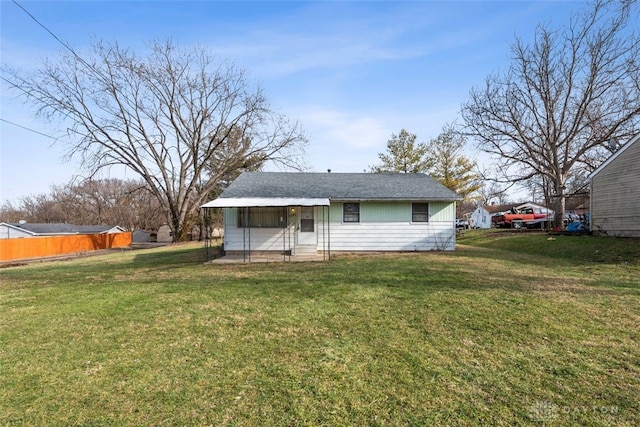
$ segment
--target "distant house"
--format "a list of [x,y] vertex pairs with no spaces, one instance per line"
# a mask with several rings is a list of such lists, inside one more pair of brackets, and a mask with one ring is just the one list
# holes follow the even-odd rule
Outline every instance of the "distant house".
[[220,197],[202,206],[204,208],[223,208],[225,252],[238,252],[257,251],[297,254],[368,251],[422,251],[455,249],[455,206],[460,197],[427,175],[421,174],[325,173],[245,172],[225,189]]
[[491,216],[504,213],[511,211],[513,209],[517,209],[532,208],[535,213],[547,213],[548,217],[553,217],[553,211],[541,205],[531,202],[521,202],[517,203],[496,205],[490,205],[478,206],[471,214],[471,227],[483,229],[491,228]]
[[622,237],[640,237],[640,133],[621,147],[589,176],[591,186],[590,207],[590,224],[592,233]]
[[491,228],[491,220],[492,212],[490,212],[492,205],[477,206],[475,210],[470,214],[470,227],[475,228],[486,229]]
[[30,223],[22,221],[18,223],[0,223],[0,239],[15,238],[25,238],[43,236],[56,236],[86,234],[108,234],[125,232],[126,230],[118,226],[112,226],[76,225],[64,223]]
[[99,250],[130,247],[131,243],[131,234],[118,226],[81,226],[63,223],[29,223],[22,221],[18,223],[0,223],[0,262],[24,259],[36,259],[71,254],[81,254],[87,252]]

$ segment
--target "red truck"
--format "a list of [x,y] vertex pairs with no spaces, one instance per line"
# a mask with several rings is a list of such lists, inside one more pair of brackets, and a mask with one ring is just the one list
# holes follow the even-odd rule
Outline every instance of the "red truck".
[[547,214],[539,211],[537,213],[531,206],[526,208],[518,209],[513,208],[509,213],[494,215],[491,220],[494,227],[501,228],[520,228],[530,223],[545,221],[547,218]]

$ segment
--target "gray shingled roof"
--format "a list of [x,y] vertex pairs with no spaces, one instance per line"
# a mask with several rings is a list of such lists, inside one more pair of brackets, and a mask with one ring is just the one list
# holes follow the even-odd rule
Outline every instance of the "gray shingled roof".
[[224,190],[220,198],[328,198],[334,200],[416,200],[449,201],[461,200],[460,196],[425,174],[352,173],[307,173],[285,172],[244,172]]
[[79,234],[98,234],[111,229],[115,226],[109,226],[91,225],[87,226],[83,225],[76,225],[64,223],[30,223],[22,223],[10,224],[16,227],[38,234],[66,234],[70,233]]

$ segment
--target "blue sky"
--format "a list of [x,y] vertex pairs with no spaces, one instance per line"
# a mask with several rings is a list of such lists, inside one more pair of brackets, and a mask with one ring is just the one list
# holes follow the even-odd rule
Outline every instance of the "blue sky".
[[[223,59],[232,59],[261,84],[275,108],[290,117],[300,120],[310,140],[307,150],[307,161],[312,171],[360,172],[377,162],[377,154],[384,151],[390,135],[406,128],[424,142],[436,137],[445,123],[457,120],[460,107],[472,87],[482,85],[487,74],[508,68],[510,54],[509,47],[516,37],[530,39],[537,24],[550,22],[557,26],[568,22],[571,13],[588,5],[583,1],[468,1],[358,2],[256,1],[249,2],[189,1],[23,1],[18,2],[61,39],[81,54],[96,40],[114,41],[142,52],[147,41],[171,39],[182,45],[198,44],[209,47]],[[51,136],[56,136],[56,125],[36,120],[31,109],[3,85],[0,97],[0,201],[15,201],[24,196],[49,192],[50,185],[63,185],[81,173],[76,163],[63,161],[64,147],[54,144],[54,140],[5,122],[11,122]],[[64,48],[12,1],[1,0],[0,60],[3,65],[31,70],[47,58],[54,58]],[[467,155],[486,162],[470,141]],[[113,170],[110,176],[136,178],[133,174]]]

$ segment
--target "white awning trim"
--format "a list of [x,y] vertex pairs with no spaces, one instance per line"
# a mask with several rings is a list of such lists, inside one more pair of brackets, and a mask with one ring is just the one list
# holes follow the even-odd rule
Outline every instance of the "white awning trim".
[[218,198],[207,203],[201,206],[203,208],[222,208],[245,207],[275,207],[298,206],[329,206],[329,198]]

